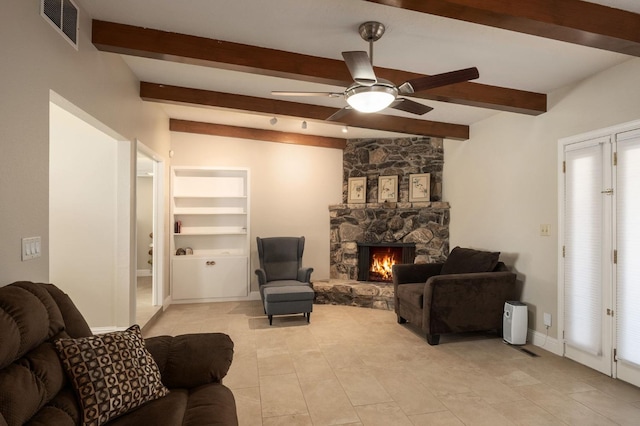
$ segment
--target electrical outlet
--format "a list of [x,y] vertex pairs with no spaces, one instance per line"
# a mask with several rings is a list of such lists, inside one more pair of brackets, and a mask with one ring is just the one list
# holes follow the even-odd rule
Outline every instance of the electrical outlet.
[[552,317],[550,313],[544,313],[544,318],[543,316],[544,324],[546,327],[550,327],[552,323]]
[[541,224],[540,227],[540,236],[550,236],[550,224]]

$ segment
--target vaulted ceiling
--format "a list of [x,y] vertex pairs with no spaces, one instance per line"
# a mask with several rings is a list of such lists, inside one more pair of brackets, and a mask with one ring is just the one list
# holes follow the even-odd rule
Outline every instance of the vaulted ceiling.
[[[79,1],[93,18],[92,41],[99,50],[121,55],[140,80],[140,98],[161,104],[170,118],[172,130],[340,148],[346,138],[410,135],[423,135],[468,140],[470,125],[499,112],[532,115],[544,114],[549,107],[546,94],[640,55],[640,3],[635,0],[532,0],[512,2],[497,0],[244,0],[224,1],[194,0],[187,2],[148,0],[99,2],[92,0]],[[387,33],[373,45],[375,74],[398,85],[408,79],[476,66],[481,74],[477,80],[422,91],[411,95],[411,99],[434,108],[432,112],[419,116],[389,108],[378,114],[350,114],[333,123],[324,120],[347,103],[343,98],[273,96],[271,90],[341,92],[353,82],[340,52],[350,50],[369,50],[368,44],[357,34],[360,23],[373,20],[384,23]],[[274,126],[269,122],[274,116],[279,120]],[[341,132],[348,125],[348,134]]]

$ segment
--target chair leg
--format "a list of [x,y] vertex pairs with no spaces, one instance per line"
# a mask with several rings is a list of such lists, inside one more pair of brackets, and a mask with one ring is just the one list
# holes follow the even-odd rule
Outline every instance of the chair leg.
[[397,323],[400,324],[404,324],[408,321],[407,320],[399,315],[397,317]]
[[273,315],[268,315],[269,323],[270,327],[272,324]]
[[426,336],[427,341],[429,345],[434,346],[439,344],[440,336],[441,335],[435,334],[431,334],[427,333]]
[[307,323],[310,323],[310,318],[311,312],[307,312],[309,313],[306,313]]

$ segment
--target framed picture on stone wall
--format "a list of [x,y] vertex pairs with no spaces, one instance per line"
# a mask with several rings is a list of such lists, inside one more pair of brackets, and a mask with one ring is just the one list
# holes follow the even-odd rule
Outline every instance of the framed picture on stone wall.
[[357,204],[366,203],[366,177],[354,177],[348,179],[348,190],[347,203],[352,204]]
[[380,176],[378,180],[378,203],[387,202],[397,202],[398,198],[398,175],[394,176]]
[[409,202],[430,202],[430,173],[425,173],[423,174],[410,174],[409,179]]

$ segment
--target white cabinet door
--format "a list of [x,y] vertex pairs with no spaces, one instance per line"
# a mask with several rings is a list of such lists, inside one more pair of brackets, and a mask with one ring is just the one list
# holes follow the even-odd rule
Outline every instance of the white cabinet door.
[[244,297],[248,295],[247,284],[248,280],[247,257],[242,256],[234,257],[195,257],[186,256],[174,258],[172,268],[172,294],[174,300]]

